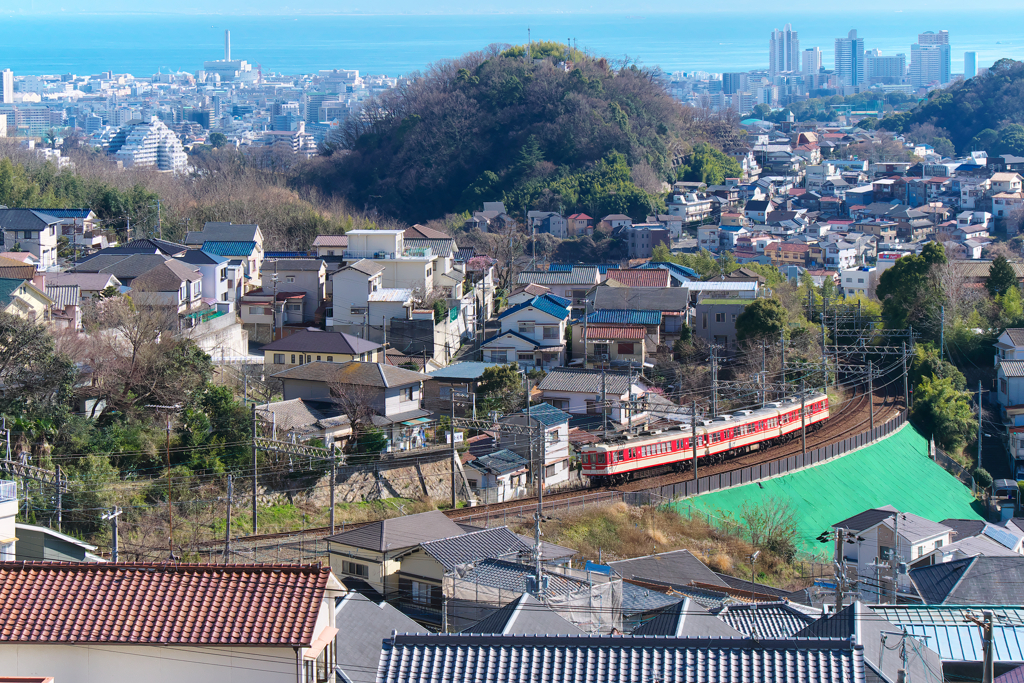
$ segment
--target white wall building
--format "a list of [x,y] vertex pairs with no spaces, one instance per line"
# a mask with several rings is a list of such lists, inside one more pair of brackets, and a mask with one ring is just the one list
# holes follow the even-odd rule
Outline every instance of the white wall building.
[[160,171],[184,172],[187,167],[187,156],[177,135],[154,115],[149,121],[137,123],[123,127],[112,139],[108,148],[108,153],[125,166],[154,166]]

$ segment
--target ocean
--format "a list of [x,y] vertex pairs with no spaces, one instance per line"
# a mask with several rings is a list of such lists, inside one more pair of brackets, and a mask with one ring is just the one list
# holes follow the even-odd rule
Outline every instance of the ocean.
[[1024,6],[998,12],[838,12],[827,14],[754,14],[743,12],[685,12],[636,16],[599,14],[362,15],[294,16],[73,15],[1,17],[0,68],[10,68],[17,74],[94,74],[106,70],[143,76],[172,71],[196,72],[205,60],[222,59],[224,29],[232,32],[232,57],[261,65],[265,73],[299,74],[334,68],[356,69],[365,74],[402,75],[420,71],[433,62],[482,48],[491,43],[526,43],[528,28],[533,40],[573,41],[581,48],[613,60],[629,59],[670,72],[708,71],[715,72],[767,68],[769,33],[789,21],[799,33],[800,48],[821,47],[825,67],[831,67],[835,39],[856,28],[867,49],[879,48],[884,54],[907,54],[920,31],[949,29],[953,72],[962,71],[964,51],[978,51],[978,66],[988,66],[1001,57],[1024,59]]

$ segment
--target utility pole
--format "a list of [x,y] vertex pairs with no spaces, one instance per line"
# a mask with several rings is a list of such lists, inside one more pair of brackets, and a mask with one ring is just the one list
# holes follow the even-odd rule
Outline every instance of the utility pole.
[[63,501],[62,497],[63,491],[64,481],[62,469],[58,463],[55,467],[56,493],[57,531],[62,531],[62,515]]
[[907,345],[905,341],[902,346],[903,353],[902,356],[903,383],[905,408],[909,411],[910,405],[910,398],[908,384],[908,368]]
[[601,397],[603,422],[603,438],[607,441],[608,431],[608,409],[606,383],[606,373],[603,369],[601,374],[602,380],[602,393]]
[[227,498],[226,521],[225,543],[224,556],[224,564],[230,563],[231,551],[231,537],[232,515],[233,479],[231,474],[227,474]]
[[[449,432],[451,444],[451,454],[452,458],[451,467],[451,510],[457,509],[457,483],[458,455],[455,437],[455,389],[453,385],[450,389],[450,417]],[[332,498],[332,534],[333,532],[333,496]],[[529,391],[527,388],[527,400],[529,406]]]
[[982,438],[983,434],[982,425],[983,419],[982,396],[982,383],[979,379],[978,385],[977,402],[978,417],[977,456],[978,469],[982,468]]
[[940,309],[941,313],[940,322],[940,360],[944,360],[944,304]]
[[336,444],[332,442],[330,448],[331,471],[330,474],[330,521],[331,535],[335,534],[336,475]]
[[111,521],[112,525],[112,541],[111,554],[113,563],[117,563],[119,558],[119,545],[118,522],[118,518],[122,513],[121,507],[115,506],[112,510],[102,515],[102,519]]
[[992,683],[994,679],[994,650],[993,627],[994,615],[992,611],[986,610],[982,612],[982,621],[971,615],[964,617],[981,628],[982,642],[984,649],[984,653],[982,677],[982,683]]
[[874,428],[873,380],[873,363],[869,359],[868,364],[868,391],[869,403],[870,425],[873,438]]
[[804,380],[801,380],[801,410],[800,408],[801,419],[802,454],[806,455],[806,424],[805,401],[805,384]]
[[254,402],[251,408],[252,446],[251,450],[253,474],[252,477],[252,515],[253,535],[258,535],[257,508],[258,478],[257,463],[257,446],[256,442],[257,434],[257,425],[256,406]]
[[691,443],[694,474],[694,481],[697,481],[698,477],[698,455],[697,432],[696,415],[697,417],[696,400],[692,401],[691,414]]
[[[534,461],[534,452],[533,435],[531,430],[528,439],[528,458],[532,472],[532,479],[534,484],[538,486],[539,478],[536,465]],[[531,404],[531,397],[529,385],[529,377],[524,373],[524,381],[526,396],[526,411],[527,425],[528,429],[532,427]]]
[[165,454],[167,471],[168,512],[168,522],[169,526],[168,541],[170,553],[170,559],[174,561],[173,538],[172,481],[171,466],[169,452],[169,446],[171,426],[171,419],[169,414],[167,418],[166,429]]
[[711,346],[711,356],[712,388],[712,398],[711,413],[712,417],[717,417],[718,413],[718,389],[717,385],[718,381],[717,350],[717,346],[713,344]]
[[899,534],[898,529],[899,513],[893,514],[894,526],[894,548],[892,557],[890,559],[890,565],[892,573],[893,587],[892,600],[892,604],[897,604],[898,580],[898,572],[900,560],[899,549]]

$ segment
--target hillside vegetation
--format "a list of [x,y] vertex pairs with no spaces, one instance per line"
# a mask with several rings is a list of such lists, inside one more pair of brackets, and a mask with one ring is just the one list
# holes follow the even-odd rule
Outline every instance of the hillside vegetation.
[[912,110],[887,117],[879,124],[880,128],[902,133],[912,133],[915,127],[933,126],[952,142],[958,152],[963,153],[979,150],[986,150],[990,156],[1002,154],[1024,155],[1024,100],[1024,63],[1002,58],[986,74],[930,92],[929,97]]
[[[503,50],[497,46],[434,64],[407,85],[385,93],[365,107],[363,116],[348,120],[330,158],[315,160],[302,175],[302,183],[341,195],[356,206],[376,209],[407,221],[426,221],[449,213],[480,209],[483,201],[505,200],[507,210],[520,215],[530,209],[582,211],[595,215],[617,212],[638,216],[662,208],[661,182],[676,179],[671,160],[723,124],[677,103],[663,89],[657,73],[632,65],[613,67],[556,43],[533,45],[534,60],[527,60],[522,46]],[[569,58],[568,69],[558,65]]]

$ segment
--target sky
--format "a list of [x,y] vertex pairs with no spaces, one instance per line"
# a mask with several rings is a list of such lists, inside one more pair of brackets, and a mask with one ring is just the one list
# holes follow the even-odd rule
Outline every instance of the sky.
[[[343,0],[327,4],[312,0],[203,0],[185,0],[175,3],[140,3],[136,0],[0,0],[0,15],[103,13],[164,13],[205,15],[214,14],[248,15],[335,14],[380,14],[579,13],[609,13],[634,14],[638,12],[683,14],[690,13],[733,13],[740,17],[750,12],[764,12],[765,4],[751,0],[714,3],[686,0],[672,4],[674,10],[667,12],[664,0],[635,0],[625,3],[620,0],[574,0],[554,4],[547,0],[518,0],[514,3],[482,3],[471,0],[391,0],[372,2],[365,0]],[[857,5],[857,11],[964,11],[963,0],[861,0]],[[825,13],[834,7],[817,0],[787,0],[784,12],[789,16],[796,16],[800,13]],[[1020,9],[1020,0],[988,0],[973,7],[984,10]]]

